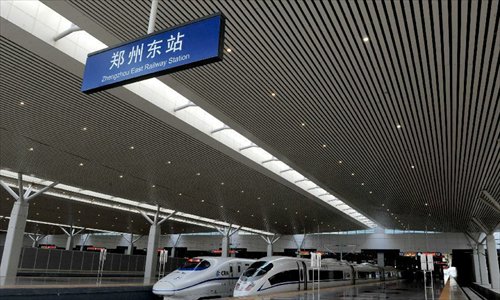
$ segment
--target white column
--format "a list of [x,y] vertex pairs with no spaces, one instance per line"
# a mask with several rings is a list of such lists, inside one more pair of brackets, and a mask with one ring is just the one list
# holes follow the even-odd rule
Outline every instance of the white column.
[[71,232],[71,234],[67,236],[67,238],[65,250],[72,250],[73,248],[73,235]]
[[156,271],[156,264],[158,255],[157,252],[158,244],[158,240],[160,235],[160,231],[156,223],[151,224],[149,234],[147,248],[147,253],[146,260],[144,277],[151,279],[155,277]]
[[479,262],[479,254],[477,248],[477,247],[473,249],[473,260],[474,268],[475,282],[479,284],[481,283],[480,265]]
[[479,246],[478,244],[479,261],[480,265],[481,283],[482,285],[486,285],[489,286],[488,272],[488,268],[486,263],[485,250],[485,246],[482,244],[480,244]]
[[273,255],[273,244],[269,243],[267,245],[267,255],[268,257]]
[[229,249],[229,237],[228,235],[224,235],[222,239],[221,250],[221,257],[228,257]]
[[130,237],[129,243],[127,251],[127,255],[132,255],[133,253],[134,240],[133,239],[133,232],[132,234],[131,232]]
[[385,266],[384,257],[385,259],[384,254],[383,252],[382,252],[378,252],[377,255],[377,264],[379,267],[383,267]]
[[14,278],[17,274],[18,266],[22,247],[29,207],[28,201],[17,200],[14,204],[10,217],[2,258],[0,269],[0,279],[9,279]]
[[494,289],[500,289],[500,275],[498,258],[497,254],[496,243],[493,232],[489,234],[488,234],[486,238],[488,253],[489,268],[489,272],[491,280],[491,287]]
[[176,213],[175,211],[169,215],[159,220],[160,216],[160,208],[159,205],[153,219],[150,218],[145,212],[141,211],[140,212],[143,216],[150,224],[150,228],[147,247],[146,264],[145,263],[144,282],[149,284],[154,278],[156,274],[156,268],[158,257],[157,251],[159,238],[161,229],[161,224],[171,217]]
[[29,201],[58,184],[57,182],[54,182],[48,186],[46,186],[31,195],[32,185],[29,186],[25,192],[23,188],[23,176],[20,172],[18,175],[18,195],[4,182],[0,180],[0,185],[16,200],[13,206],[10,217],[3,253],[0,268],[0,285],[7,284],[14,279],[17,275],[18,266],[23,243],[24,235],[29,207]]

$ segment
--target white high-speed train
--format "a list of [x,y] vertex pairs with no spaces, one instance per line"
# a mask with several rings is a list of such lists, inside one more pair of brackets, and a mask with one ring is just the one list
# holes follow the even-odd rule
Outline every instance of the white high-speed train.
[[[265,257],[255,262],[242,274],[235,287],[233,295],[237,297],[246,296],[250,296],[280,292],[297,291],[311,289],[313,276],[317,282],[318,275],[318,271],[310,269],[310,260],[306,259],[289,257]],[[351,264],[331,259],[323,259],[321,268],[319,272],[319,276],[321,283],[321,287],[331,287],[356,284],[375,281],[396,279],[400,276],[384,278],[384,269],[371,264]]]
[[238,258],[204,257],[197,257],[188,260],[182,267],[164,277],[153,286],[153,293],[164,297],[164,300],[193,300],[219,298],[228,296],[232,296],[235,284],[240,276],[255,260]]

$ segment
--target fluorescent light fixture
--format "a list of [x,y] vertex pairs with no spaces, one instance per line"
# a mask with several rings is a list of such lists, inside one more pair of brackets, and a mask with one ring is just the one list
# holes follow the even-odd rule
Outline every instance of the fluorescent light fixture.
[[[337,208],[337,204],[332,206],[331,201],[326,201],[316,195],[315,190],[307,191],[315,182],[295,184],[296,180],[307,177],[294,170],[285,172],[280,172],[291,168],[286,165],[283,170],[278,170],[275,163],[261,163],[274,158],[269,152],[257,146],[248,148],[244,147],[254,144],[239,133],[228,127],[229,130],[218,131],[213,133],[215,129],[227,127],[225,124],[199,106],[191,105],[191,101],[156,78],[153,78],[125,85],[124,87],[161,109],[168,112],[204,133],[252,160],[256,163],[268,169],[333,207]],[[58,13],[39,1],[0,1],[0,16],[18,26],[57,49],[84,64],[88,53],[103,49],[107,46],[85,31],[75,32],[54,43],[53,37],[70,27],[71,22]],[[375,223],[369,219],[354,218],[349,214],[345,214],[371,228],[376,227]],[[175,110],[177,108],[189,105],[185,109]],[[307,124],[301,123],[302,127]],[[349,208],[348,204],[343,204]],[[342,201],[334,197],[338,201]]]

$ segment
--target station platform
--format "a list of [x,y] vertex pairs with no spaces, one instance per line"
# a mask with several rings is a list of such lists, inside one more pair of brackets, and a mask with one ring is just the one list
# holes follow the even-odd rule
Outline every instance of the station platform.
[[25,300],[29,299],[46,300],[53,299],[70,300],[82,300],[86,299],[101,300],[122,300],[135,299],[142,300],[159,299],[151,292],[153,283],[144,281],[142,277],[131,278],[115,277],[105,277],[99,280],[95,277],[40,277],[20,277],[16,278],[15,282],[0,286],[0,299]]
[[[441,300],[440,296],[445,285],[441,284],[435,284],[434,289],[427,289],[427,298],[425,294],[423,283],[409,282],[401,280],[385,283],[375,283],[360,285],[341,287],[322,289],[319,292],[315,291],[310,291],[283,293],[255,297],[233,298],[223,298],[227,300],[231,299],[246,300],[317,300],[321,299],[326,300],[332,299],[353,300],[383,299],[406,300],[413,300],[430,299]],[[461,298],[443,298],[446,299],[463,299]]]

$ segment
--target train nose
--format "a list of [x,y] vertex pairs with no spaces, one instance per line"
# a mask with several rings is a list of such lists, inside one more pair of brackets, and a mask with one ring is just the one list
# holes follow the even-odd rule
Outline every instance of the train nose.
[[158,295],[167,296],[173,296],[175,293],[175,285],[168,281],[158,281],[153,287],[153,293]]

